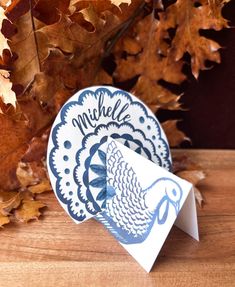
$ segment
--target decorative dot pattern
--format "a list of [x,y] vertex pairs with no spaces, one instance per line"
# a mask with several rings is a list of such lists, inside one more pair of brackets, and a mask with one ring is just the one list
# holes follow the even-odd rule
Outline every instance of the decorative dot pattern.
[[[75,219],[81,221],[88,218],[87,215],[93,212],[94,205],[90,207],[89,201],[97,203],[100,208],[104,202],[103,196],[97,197],[98,194],[102,195],[101,191],[103,187],[95,187],[88,185],[94,179],[102,176],[92,170],[91,175],[88,168],[85,164],[88,156],[91,160],[89,164],[93,164],[95,171],[99,172],[103,171],[94,164],[101,165],[101,161],[97,164],[98,158],[97,154],[93,155],[91,148],[92,142],[91,137],[94,137],[95,150],[101,141],[102,133],[119,135],[127,147],[148,158],[154,153],[153,160],[160,163],[165,167],[169,166],[168,154],[168,150],[164,140],[161,136],[161,130],[154,118],[154,115],[150,115],[146,107],[134,99],[119,91],[115,94],[117,99],[123,100],[129,104],[131,117],[129,122],[122,125],[118,122],[112,125],[107,124],[107,118],[112,114],[107,111],[107,116],[102,113],[98,124],[89,126],[89,138],[86,127],[81,126],[84,130],[83,136],[87,137],[87,141],[81,141],[84,137],[78,137],[74,138],[74,133],[70,131],[70,127],[71,121],[68,121],[69,117],[77,114],[76,108],[81,109],[80,113],[87,112],[88,118],[90,115],[92,123],[92,109],[88,97],[95,103],[106,88],[102,87],[102,90],[84,92],[74,101],[66,105],[56,123],[56,127],[63,126],[63,128],[56,129],[52,137],[54,148],[51,152],[49,162],[51,169],[57,179],[53,184],[59,199],[68,207],[69,214]],[[108,91],[105,95],[110,99],[110,105],[116,105],[112,97],[113,93]],[[88,176],[87,183],[84,182],[84,175],[86,171]],[[87,189],[81,189],[82,184],[86,185]],[[102,129],[98,130],[98,125],[102,125]],[[106,149],[102,150],[99,146],[99,149],[105,153]],[[92,196],[88,196],[88,189]],[[132,105],[134,113],[131,113]],[[76,167],[73,166],[76,160]],[[54,160],[58,160],[58,165]],[[83,130],[76,129],[79,132]],[[81,160],[80,164],[77,159]],[[114,128],[118,128],[116,132]],[[167,160],[167,164],[163,163]]]
[[70,173],[70,169],[67,168],[64,170],[65,174],[69,174]]
[[72,146],[71,142],[70,141],[66,141],[64,142],[64,146],[66,149],[70,149]]
[[68,161],[69,159],[69,158],[66,154],[63,158],[64,161]]

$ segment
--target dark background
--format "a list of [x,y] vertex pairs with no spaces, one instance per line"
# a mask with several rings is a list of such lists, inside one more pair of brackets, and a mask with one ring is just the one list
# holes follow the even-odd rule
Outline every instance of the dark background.
[[[202,34],[216,40],[223,47],[221,50],[221,64],[214,64],[211,70],[202,71],[197,81],[191,76],[189,76],[189,81],[183,85],[184,96],[182,98],[183,107],[189,109],[188,111],[172,112],[161,111],[158,115],[160,121],[175,117],[183,120],[178,125],[191,139],[193,143],[183,143],[180,147],[205,148],[222,148],[235,149],[235,28],[215,32],[202,32]],[[230,20],[230,25],[235,26],[235,1],[233,0],[223,8],[223,13],[224,17]],[[212,64],[208,63],[209,67]]]

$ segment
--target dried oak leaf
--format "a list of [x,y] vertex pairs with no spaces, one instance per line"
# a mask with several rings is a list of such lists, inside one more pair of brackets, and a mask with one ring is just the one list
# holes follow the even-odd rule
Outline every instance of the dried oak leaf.
[[164,12],[160,13],[160,21],[165,30],[172,28],[176,29],[175,35],[171,44],[170,54],[172,58],[172,61],[179,61],[187,51],[191,56],[191,67],[193,75],[197,78],[200,70],[204,70],[207,68],[204,61],[208,60],[219,63],[220,61],[220,55],[218,50],[221,48],[218,43],[201,35],[199,30],[208,29],[220,30],[225,27],[229,27],[227,21],[222,17],[221,12],[223,6],[228,0],[207,1],[203,0],[196,1],[188,0],[177,0],[174,4],[170,5]]
[[177,173],[186,170],[196,170],[200,169],[200,166],[193,161],[186,155],[175,155],[173,152],[173,173]]
[[35,98],[33,93],[32,92],[28,94],[26,94],[26,93],[18,99],[18,102],[25,119],[25,125],[30,131],[30,135],[29,140],[26,142],[29,143],[32,138],[37,135],[37,136],[41,136],[42,133],[51,125],[55,115],[54,111],[46,107],[42,107],[40,102],[36,99]]
[[50,131],[50,128],[49,128],[45,130],[46,131],[40,136],[33,137],[28,146],[28,148],[23,157],[22,158],[22,162],[32,162],[34,161],[39,162],[46,157],[47,144]]
[[163,121],[162,126],[165,132],[170,146],[173,147],[179,146],[183,141],[190,141],[190,139],[186,136],[184,132],[180,131],[177,127],[177,124],[178,120],[168,120],[164,122]]
[[16,84],[20,84],[24,89],[33,82],[34,77],[37,73],[41,72],[41,64],[43,60],[47,57],[47,49],[44,49],[46,39],[43,34],[38,31],[37,28],[39,25],[38,21],[32,16],[32,10],[29,10],[28,12],[17,19],[14,23],[17,28],[17,33],[11,38],[10,47],[12,51],[17,57],[12,66],[13,69],[11,74],[11,78],[12,82]]
[[230,27],[227,19],[224,18],[222,14],[222,10],[226,3],[228,3],[232,0],[216,0],[212,1],[204,0],[199,1],[204,5],[207,6],[207,10],[210,16],[210,18],[213,22],[214,19],[214,24],[212,24],[210,25],[210,29],[214,29],[214,30],[218,31],[224,28],[228,28]]
[[119,23],[118,18],[114,16],[114,15],[107,11],[103,13],[104,19],[101,19],[94,11],[92,6],[89,6],[87,13],[92,14],[92,22],[96,23],[95,29],[92,33],[88,31],[82,27],[78,23],[71,20],[69,15],[61,14],[60,20],[54,24],[45,26],[38,31],[42,32],[47,38],[49,47],[59,47],[63,52],[70,53],[75,53],[83,58],[80,60],[82,62],[85,55],[88,51],[88,49],[90,53],[92,48],[92,54],[100,53],[104,43]]
[[50,129],[48,129],[39,137],[34,137],[30,142],[27,150],[18,165],[16,172],[17,177],[22,187],[34,194],[36,193],[40,193],[51,190],[51,188],[46,168],[45,159],[46,155],[47,143],[48,138]]
[[3,35],[1,30],[2,30],[3,21],[8,19],[5,14],[5,10],[0,6],[0,56],[1,58],[4,50],[5,49],[11,50],[10,49],[10,48],[8,44],[8,39]]
[[[10,104],[14,107],[16,107],[16,96],[12,89],[12,84],[9,78],[10,75],[8,71],[0,69],[0,96],[4,104]],[[0,108],[0,114],[4,110]],[[1,42],[1,38],[0,40]]]
[[16,176],[16,168],[18,163],[23,155],[27,149],[27,144],[31,137],[31,133],[30,129],[26,126],[24,122],[20,121],[15,121],[7,116],[0,114],[0,127],[1,125],[0,134],[1,143],[0,148],[0,157],[1,161],[0,170],[0,188],[7,190],[11,190],[15,189],[19,187],[19,182]]
[[71,56],[65,55],[59,49],[55,48],[50,48],[48,57],[42,64],[43,72],[36,74],[29,93],[30,97],[35,98],[41,105],[45,105],[48,109],[48,120],[53,119],[61,107],[68,98],[74,93],[77,86],[81,79],[79,78],[78,71],[76,70],[71,62]]
[[[15,108],[16,104],[16,97],[15,92],[12,91],[12,84],[9,78],[10,75],[8,71],[1,69],[0,70],[0,96],[4,104],[10,104],[14,106]],[[0,58],[3,58],[3,51],[5,50],[9,50],[10,52],[10,48],[8,44],[8,39],[2,34],[3,21],[8,19],[5,15],[5,11],[0,5]],[[2,112],[3,114],[3,109],[0,108],[0,113]],[[6,5],[8,3],[1,3],[2,6],[2,4]]]
[[[103,6],[101,3],[92,2],[89,6],[82,9],[83,16],[86,14],[93,23],[95,25],[93,31],[88,31],[82,27],[81,22],[77,16],[77,12],[70,15],[66,15],[68,2],[59,1],[54,0],[44,9],[43,1],[32,2],[24,0],[23,8],[18,3],[14,3],[8,8],[8,13],[17,28],[17,32],[11,39],[11,48],[18,57],[13,66],[12,81],[16,84],[21,84],[25,91],[28,87],[30,96],[35,99],[43,105],[48,105],[53,107],[54,99],[54,95],[62,94],[67,96],[66,100],[76,90],[85,86],[98,83],[107,84],[111,83],[113,79],[100,69],[101,57],[106,40],[117,30],[121,20],[111,12],[106,10],[97,14],[94,6],[98,7]],[[50,12],[54,15],[49,21],[53,25],[47,25],[40,21],[45,21],[45,15]],[[15,15],[18,9],[23,11],[17,18]],[[59,21],[55,22],[56,17],[60,17]],[[71,91],[66,93],[66,89]]]
[[39,194],[47,191],[51,191],[52,189],[49,179],[48,178],[41,181],[41,182],[36,185],[28,187],[28,190],[33,194]]
[[[119,20],[123,22],[127,20],[132,16],[134,12],[139,6],[143,4],[143,0],[125,1],[127,3],[122,3],[122,5],[118,6],[112,3],[108,0],[103,1],[81,0],[71,0],[70,2],[69,9],[72,14],[76,14],[80,13],[84,15],[86,15],[87,14],[85,9],[91,7],[92,7],[97,15],[102,18],[102,14],[106,11],[110,11],[113,15],[118,16]],[[120,1],[115,1],[118,2],[122,2]]]
[[194,188],[195,197],[200,207],[201,207],[203,202],[203,198],[201,193],[199,189],[196,187],[200,181],[204,179],[205,177],[205,173],[204,173],[199,165],[193,161],[192,161],[190,157],[186,155],[181,155],[179,156],[173,152],[173,173],[174,173],[178,176],[192,183]]
[[21,187],[27,187],[32,185],[36,185],[39,181],[38,177],[35,175],[30,165],[30,164],[25,163],[23,162],[19,162],[18,165],[16,172],[17,177],[20,183]]
[[203,198],[201,194],[201,193],[197,187],[196,187],[199,182],[205,178],[205,175],[203,171],[201,170],[185,170],[177,173],[177,177],[178,176],[188,181],[193,184],[193,186],[195,197],[200,207],[202,206]]
[[38,219],[38,218],[41,214],[42,213],[38,210],[46,206],[45,204],[39,201],[29,200],[23,200],[23,201],[20,207],[15,212],[15,216],[18,221],[27,223],[29,221],[34,219]]
[[[104,18],[102,19],[96,15],[93,10],[92,19],[96,23],[95,30],[91,32],[88,31],[79,24],[71,20],[70,16],[61,14],[60,20],[55,24],[46,26],[40,29],[40,32],[44,34],[47,38],[49,55],[43,66],[43,71],[47,78],[53,75],[58,79],[54,82],[63,83],[65,87],[76,90],[82,87],[96,83],[98,78],[106,81],[110,81],[110,78],[103,71],[101,75],[98,73],[100,69],[101,58],[105,41],[115,32],[120,22],[117,17],[116,17],[108,11],[103,13]],[[88,7],[89,11],[92,10],[92,7]]]
[[69,0],[49,0],[51,1],[45,0],[37,0],[33,8],[34,13],[34,17],[38,19],[40,21],[48,25],[52,24],[58,21],[60,17],[60,13],[68,13],[68,9],[71,1]]
[[13,209],[17,208],[20,204],[22,199],[22,195],[20,192],[14,191],[9,192],[0,190],[0,214],[4,216],[8,216],[12,210]]
[[111,0],[111,3],[119,7],[122,3],[127,3],[129,6],[131,4],[132,0]]
[[42,162],[44,161],[34,161],[30,162],[19,162],[16,172],[17,177],[21,185],[21,188],[25,188],[26,189],[32,193],[41,193],[45,191],[49,191],[52,190],[44,163]]
[[135,94],[155,111],[161,108],[173,110],[180,108],[179,97],[171,92],[158,83],[161,79],[175,84],[179,84],[185,79],[185,75],[182,72],[182,62],[171,61],[167,56],[168,45],[164,40],[166,31],[162,30],[160,22],[155,18],[153,13],[147,16],[142,20],[137,23],[134,27],[132,35],[120,41],[120,46],[125,48],[127,54],[126,58],[116,56],[116,61],[117,67],[114,76],[118,82],[126,81],[135,77],[138,76],[137,82],[132,91]]
[[[47,135],[43,132],[52,121],[52,115],[48,112],[42,109],[38,103],[30,98],[26,99],[18,101],[25,116],[25,121],[17,121],[8,116],[0,114],[0,123],[1,127],[0,132],[1,143],[0,148],[0,157],[1,161],[0,170],[0,188],[7,190],[14,190],[20,188],[21,185],[16,173],[17,167],[20,161],[25,157],[25,163],[30,157],[30,152],[32,162],[34,153],[34,161],[38,161],[40,165],[41,159],[45,158],[46,150],[46,145]],[[42,139],[35,140],[35,134],[43,134],[37,137]],[[41,176],[38,180],[38,184],[43,177],[43,180],[46,176]],[[40,168],[40,169],[44,169],[42,162]],[[38,170],[36,175],[38,178]]]
[[[21,84],[24,89],[28,89],[30,97],[37,100],[41,105],[50,105],[52,114],[51,119],[55,114],[55,109],[53,110],[55,99],[55,95],[63,94],[64,102],[76,90],[85,86],[97,83],[111,83],[111,78],[103,71],[99,71],[101,67],[95,68],[94,67],[100,66],[100,58],[103,51],[104,43],[119,23],[118,18],[108,11],[104,12],[104,18],[101,19],[94,11],[92,12],[92,7],[87,8],[87,12],[92,13],[92,20],[96,22],[95,31],[89,32],[81,26],[74,15],[65,15],[66,7],[61,1],[53,1],[48,9],[55,12],[55,8],[58,4],[61,11],[57,13],[60,17],[59,21],[51,25],[46,25],[37,19],[44,20],[45,13],[41,0],[34,5],[25,5],[23,15],[17,18],[13,21],[17,28],[17,32],[11,39],[11,48],[19,58],[13,63],[12,81],[16,84]],[[13,15],[18,6],[16,5],[9,9],[9,15]]]
[[11,2],[13,1],[9,0],[0,0],[0,6],[4,8],[4,9],[11,5]]
[[8,216],[5,216],[0,213],[0,227],[3,227],[3,225],[7,224],[11,221],[10,220]]

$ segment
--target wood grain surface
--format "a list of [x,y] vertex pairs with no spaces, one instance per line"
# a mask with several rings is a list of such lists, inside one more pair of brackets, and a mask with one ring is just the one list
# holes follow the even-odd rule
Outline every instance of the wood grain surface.
[[202,209],[198,208],[198,214],[200,238],[199,243],[181,231],[174,227],[170,233],[150,273],[146,273],[109,233],[105,229],[102,225],[94,220],[90,220],[82,224],[78,225],[72,222],[59,205],[52,193],[44,194],[40,197],[48,206],[41,220],[24,224],[11,224],[0,231],[0,287],[37,286],[59,287],[88,286],[181,286],[221,286],[235,286],[235,151],[213,150],[176,150],[175,154],[187,153],[194,160],[199,163],[207,174],[207,178],[199,185],[205,199],[205,203]]

